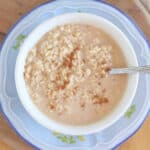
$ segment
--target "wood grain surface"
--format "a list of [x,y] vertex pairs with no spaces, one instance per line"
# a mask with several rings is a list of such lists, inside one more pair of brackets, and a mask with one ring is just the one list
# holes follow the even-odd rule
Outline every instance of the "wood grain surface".
[[[44,2],[46,2],[46,0],[0,0],[0,42],[1,42],[12,25],[23,15],[27,12],[29,11],[36,6]],[[4,118],[0,112],[0,150],[32,150],[33,148],[26,143],[21,139],[19,137],[11,128],[7,122]],[[112,4],[119,8],[128,14],[139,26],[143,31],[149,40],[150,40],[150,27],[149,23],[150,21],[148,21],[140,7],[137,7],[136,3],[139,1],[143,1],[141,0],[107,0],[107,2]],[[137,133],[127,141],[118,148],[120,150],[149,150],[150,148],[150,115]]]

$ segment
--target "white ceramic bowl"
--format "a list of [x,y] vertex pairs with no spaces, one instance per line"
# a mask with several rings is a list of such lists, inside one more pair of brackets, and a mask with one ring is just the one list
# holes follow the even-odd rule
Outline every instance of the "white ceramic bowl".
[[15,70],[15,79],[17,91],[21,102],[24,107],[29,114],[38,122],[45,127],[51,130],[57,131],[66,134],[75,135],[79,135],[88,134],[100,131],[106,128],[114,123],[125,113],[132,102],[134,96],[137,88],[139,75],[138,74],[130,75],[128,80],[127,87],[124,93],[123,97],[112,113],[107,116],[103,119],[95,123],[88,125],[78,126],[74,126],[62,124],[50,119],[39,110],[32,101],[27,91],[25,83],[23,74],[26,57],[29,51],[38,41],[45,33],[57,26],[72,23],[88,24],[91,25],[101,28],[103,30],[116,40],[116,41],[122,49],[127,61],[129,66],[138,66],[138,65],[135,53],[130,43],[130,42],[122,32],[114,25],[110,22],[103,18],[99,16],[94,15],[85,13],[70,13],[62,15],[61,15],[48,20],[44,22],[34,29],[28,36],[25,40],[21,47],[17,58]]

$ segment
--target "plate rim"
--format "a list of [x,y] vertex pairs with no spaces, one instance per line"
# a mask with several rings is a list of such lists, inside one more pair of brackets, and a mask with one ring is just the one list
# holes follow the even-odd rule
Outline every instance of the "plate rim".
[[[114,5],[104,1],[98,0],[90,0],[88,1],[93,1],[97,2],[102,3],[109,6],[113,9],[117,11],[125,17],[126,17],[127,20],[134,26],[141,36],[145,42],[146,44],[149,48],[150,50],[150,42],[146,36],[136,23],[134,20],[123,11],[119,8],[115,6]],[[9,35],[13,30],[20,22],[21,21],[26,17],[32,13],[32,12],[41,7],[50,3],[52,3],[56,1],[59,1],[57,0],[50,0],[52,1],[48,1],[41,4],[35,7],[31,10],[26,13],[18,19],[14,25],[12,25],[12,26],[7,33],[5,37],[1,43],[0,46],[0,56],[1,54],[1,50],[3,47],[3,46]],[[5,118],[10,126],[16,133],[20,138],[30,146],[31,146],[36,149],[39,150],[41,149],[36,146],[37,145],[32,144],[32,142],[21,135],[18,131],[13,125],[7,116],[7,114],[3,111],[3,107],[1,106],[1,102],[0,105],[0,113],[1,111],[4,118]],[[116,144],[117,145],[112,148],[112,149],[116,149],[117,148],[121,145],[136,133],[140,128],[143,124],[147,117],[148,117],[150,112],[150,107],[149,110],[148,109],[147,113],[143,119],[141,123],[128,137],[121,141]]]

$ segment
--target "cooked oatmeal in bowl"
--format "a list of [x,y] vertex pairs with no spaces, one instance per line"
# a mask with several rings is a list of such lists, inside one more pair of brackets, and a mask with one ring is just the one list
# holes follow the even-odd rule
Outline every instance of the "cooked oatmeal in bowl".
[[[97,121],[112,111],[112,109],[120,100],[126,86],[127,76],[125,75],[109,77],[106,77],[108,72],[115,63],[115,57],[112,53],[116,53],[116,50],[119,51],[117,57],[119,56],[120,58],[117,63],[120,65],[126,65],[125,59],[120,49],[116,44],[107,34],[103,32],[99,29],[88,25],[74,24],[67,24],[69,25],[59,26],[54,29],[50,31],[32,48],[27,56],[24,74],[24,78],[30,95],[33,101],[38,107],[39,109],[51,118],[55,119],[64,123],[79,125],[91,123]],[[118,87],[120,87],[120,93],[116,92]],[[114,92],[113,96],[109,95]],[[72,119],[73,116],[76,119]]]
[[[41,123],[45,116],[45,120],[43,125],[47,123],[46,127],[65,133],[74,134],[83,134],[96,131],[103,125],[103,128],[107,126],[107,122],[113,122],[112,120],[117,119],[121,113],[118,116],[117,109],[121,112],[122,107],[127,107],[125,99],[133,96],[128,89],[129,85],[129,81],[135,82],[138,79],[134,77],[132,79],[126,75],[108,75],[111,68],[127,66],[131,60],[127,62],[126,54],[133,55],[125,52],[115,39],[100,27],[91,24],[87,22],[89,16],[93,19],[95,17],[98,25],[97,15],[94,17],[87,14],[71,14],[75,17],[76,16],[79,20],[74,22],[70,22],[54,24],[52,28],[42,33],[38,40],[36,40],[29,46],[25,47],[24,53],[21,57],[25,56],[22,61],[22,70],[24,83],[25,91],[30,101],[27,105],[23,102],[27,110],[32,116],[34,118]],[[85,130],[76,131],[80,126],[85,128]],[[82,22],[80,17],[84,17],[87,19]],[[67,131],[66,127],[70,127],[70,131]],[[130,89],[135,86],[130,84]],[[36,113],[31,110],[36,108]],[[98,126],[94,130],[92,126]],[[18,88],[20,83],[16,82]],[[38,29],[34,31],[38,34]],[[112,115],[117,116],[112,119]],[[34,33],[30,38],[34,37]],[[16,74],[19,75],[17,69]],[[35,115],[38,113],[39,117]]]

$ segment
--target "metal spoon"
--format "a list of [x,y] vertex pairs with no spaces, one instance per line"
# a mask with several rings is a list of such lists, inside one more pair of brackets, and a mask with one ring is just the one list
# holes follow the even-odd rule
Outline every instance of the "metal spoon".
[[112,68],[109,72],[110,75],[121,74],[128,74],[140,72],[143,73],[150,73],[150,65],[148,66],[138,66],[140,67],[131,66],[127,68]]

